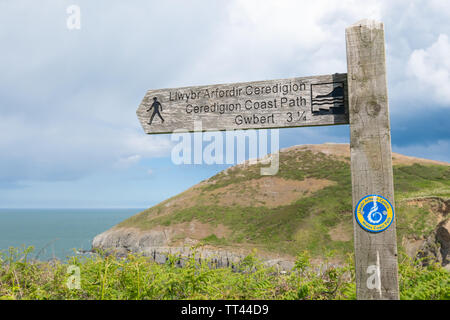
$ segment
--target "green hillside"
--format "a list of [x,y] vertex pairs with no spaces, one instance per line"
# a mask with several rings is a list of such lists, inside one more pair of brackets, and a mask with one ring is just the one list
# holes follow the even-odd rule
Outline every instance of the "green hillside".
[[[255,247],[261,252],[282,254],[293,256],[303,250],[308,250],[314,256],[319,257],[333,249],[338,258],[353,251],[353,230],[349,146],[327,144],[315,146],[296,146],[280,152],[280,166],[277,176],[260,176],[261,164],[239,165],[225,170],[182,193],[136,215],[119,224],[115,228],[131,227],[146,230],[165,228],[172,231],[171,245],[184,244],[187,237],[201,243],[232,250],[238,248],[250,249]],[[426,237],[435,231],[437,225],[448,218],[447,204],[450,197],[450,164],[393,154],[398,246],[402,250],[408,250],[408,244]],[[190,223],[196,223],[196,233],[190,233],[185,226]]]

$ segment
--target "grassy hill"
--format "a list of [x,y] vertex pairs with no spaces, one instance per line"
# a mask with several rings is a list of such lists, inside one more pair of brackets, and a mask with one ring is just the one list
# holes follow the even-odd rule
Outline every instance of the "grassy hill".
[[[169,235],[168,245],[176,246],[200,243],[229,250],[250,250],[255,248],[261,253],[282,255],[293,258],[301,250],[307,250],[318,259],[331,250],[339,257],[353,251],[353,229],[349,146],[345,144],[299,145],[280,151],[280,171],[274,176],[260,176],[261,163],[251,165],[245,163],[227,169],[181,193],[118,224],[113,230],[133,228],[140,231],[161,230]],[[394,153],[393,157],[398,246],[400,250],[411,251],[417,250],[439,225],[448,227],[448,205],[450,197],[450,164],[446,163],[409,157]]]

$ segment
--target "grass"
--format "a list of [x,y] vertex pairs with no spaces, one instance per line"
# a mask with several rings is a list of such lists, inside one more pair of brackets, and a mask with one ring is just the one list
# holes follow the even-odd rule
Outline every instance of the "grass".
[[[294,268],[291,273],[283,274],[277,273],[274,269],[266,267],[253,255],[249,255],[233,268],[209,268],[207,260],[199,261],[194,255],[187,259],[185,266],[181,268],[176,266],[179,257],[170,256],[165,264],[157,264],[143,256],[130,254],[124,259],[117,258],[112,255],[107,256],[102,254],[89,258],[72,257],[66,264],[58,261],[48,262],[29,261],[27,257],[33,248],[11,249],[7,252],[0,252],[0,300],[38,299],[43,300],[77,299],[90,300],[197,299],[212,299],[229,300],[252,299],[350,300],[355,298],[355,276],[351,254],[342,267],[333,267],[326,262],[320,273],[310,262],[310,254],[306,251],[298,253]],[[399,283],[401,299],[450,299],[450,280],[449,273],[437,264],[431,264],[425,267],[405,256],[399,262]],[[72,286],[79,281],[79,288]]]
[[211,245],[220,246],[227,245],[229,244],[228,240],[222,237],[218,237],[214,234],[212,234],[202,239],[202,243]]
[[410,197],[415,197],[425,195],[429,196],[438,195],[444,197],[450,197],[450,166],[426,165],[414,164],[410,166],[394,166],[394,188],[397,197],[398,194],[401,198]]

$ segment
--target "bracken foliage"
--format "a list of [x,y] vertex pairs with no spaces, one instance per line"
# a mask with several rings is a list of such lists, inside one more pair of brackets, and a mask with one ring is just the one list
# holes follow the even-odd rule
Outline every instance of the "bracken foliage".
[[[249,255],[233,268],[212,268],[208,260],[199,261],[194,254],[186,260],[183,267],[178,267],[179,257],[169,256],[165,264],[158,264],[143,256],[130,254],[125,259],[100,253],[92,257],[72,257],[66,262],[55,261],[43,262],[27,260],[33,247],[19,249],[13,248],[0,254],[0,299],[77,299],[96,300],[187,299],[293,299],[324,300],[355,299],[355,276],[351,255],[343,266],[336,267],[326,262],[320,267],[314,267],[310,261],[310,254],[306,251],[298,253],[293,271],[286,273],[281,273],[272,268],[265,267],[255,254]],[[449,272],[434,263],[423,268],[419,262],[409,259],[405,256],[400,260],[399,269],[400,293],[401,299],[450,299]],[[81,281],[79,289],[69,289],[73,275],[69,271],[78,266]]]

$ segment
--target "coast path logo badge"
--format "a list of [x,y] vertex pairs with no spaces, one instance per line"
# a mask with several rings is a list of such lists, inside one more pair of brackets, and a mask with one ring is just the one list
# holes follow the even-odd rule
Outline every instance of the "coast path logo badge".
[[340,82],[321,83],[315,84],[311,84],[311,102],[312,112],[314,115],[323,114],[345,114],[344,93],[344,82],[340,81]]
[[379,195],[367,195],[360,200],[357,205],[355,211],[355,217],[359,225],[364,229],[371,232],[380,232],[386,230],[391,224],[394,218],[394,211],[392,206],[389,201],[385,198]]

